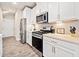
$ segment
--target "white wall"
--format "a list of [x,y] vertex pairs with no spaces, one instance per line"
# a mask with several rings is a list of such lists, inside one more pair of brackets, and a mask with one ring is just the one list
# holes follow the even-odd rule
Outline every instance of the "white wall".
[[22,17],[22,12],[23,11],[17,10],[15,14],[15,30],[14,28],[16,40],[19,41],[20,39],[20,21]]
[[2,32],[3,37],[15,36],[14,35],[14,14],[8,13],[10,14],[5,14],[3,15],[2,28],[3,29]]

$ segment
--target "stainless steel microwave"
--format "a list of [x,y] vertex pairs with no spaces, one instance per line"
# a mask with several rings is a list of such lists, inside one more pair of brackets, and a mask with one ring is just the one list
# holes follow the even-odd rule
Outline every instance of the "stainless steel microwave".
[[36,22],[39,23],[48,23],[48,12],[46,12],[38,16],[36,16]]

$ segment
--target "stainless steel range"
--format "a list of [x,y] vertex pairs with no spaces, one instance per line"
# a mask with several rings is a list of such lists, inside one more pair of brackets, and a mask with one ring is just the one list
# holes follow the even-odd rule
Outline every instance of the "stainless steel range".
[[32,32],[32,44],[35,48],[41,52],[43,52],[43,32],[37,31],[36,32]]
[[35,37],[40,38],[38,39],[42,39],[43,38],[43,34],[42,36],[43,32],[39,31],[35,31],[37,32],[32,32],[32,36]]
[[43,53],[43,34],[50,33],[52,31],[34,31],[36,32],[32,32],[32,46],[34,47],[42,53]]

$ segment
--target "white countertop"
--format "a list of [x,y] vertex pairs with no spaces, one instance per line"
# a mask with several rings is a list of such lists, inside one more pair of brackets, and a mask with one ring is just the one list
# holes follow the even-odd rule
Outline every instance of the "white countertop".
[[47,33],[49,34],[45,34],[43,35],[51,38],[56,38],[56,39],[65,41],[77,44],[79,44],[79,37],[72,37],[71,35],[61,34],[57,34]]

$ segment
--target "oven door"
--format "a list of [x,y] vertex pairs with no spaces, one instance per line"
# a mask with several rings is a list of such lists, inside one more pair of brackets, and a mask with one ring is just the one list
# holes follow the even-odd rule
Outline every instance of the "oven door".
[[43,52],[43,40],[39,38],[37,38],[33,36],[32,37],[32,46],[34,47],[41,52]]

